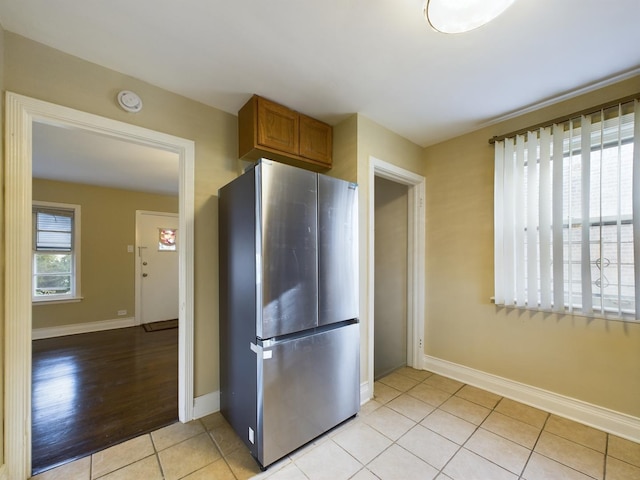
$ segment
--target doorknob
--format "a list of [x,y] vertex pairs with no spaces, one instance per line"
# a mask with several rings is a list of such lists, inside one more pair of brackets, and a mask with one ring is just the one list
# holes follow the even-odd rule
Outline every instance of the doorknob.
[[142,275],[143,277],[147,277],[149,275],[147,273],[143,273]]

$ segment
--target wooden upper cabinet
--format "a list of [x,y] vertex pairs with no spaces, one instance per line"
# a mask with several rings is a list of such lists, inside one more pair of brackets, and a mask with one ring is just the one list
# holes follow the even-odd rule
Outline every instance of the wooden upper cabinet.
[[299,150],[301,156],[313,160],[326,164],[331,165],[332,161],[332,127],[325,123],[304,115],[300,114],[300,119]]
[[257,143],[260,145],[296,155],[299,153],[299,115],[295,112],[285,107],[262,98],[258,98],[257,101]]
[[332,164],[332,127],[324,123],[264,98],[254,95],[241,109],[238,114],[239,142],[239,156],[244,159],[253,160],[264,157],[301,167],[317,171],[324,171],[330,169]]

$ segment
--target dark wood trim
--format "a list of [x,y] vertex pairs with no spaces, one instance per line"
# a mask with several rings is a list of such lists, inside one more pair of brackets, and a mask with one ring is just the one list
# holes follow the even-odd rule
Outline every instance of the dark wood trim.
[[509,138],[542,128],[550,126],[558,123],[562,123],[577,117],[584,115],[589,115],[608,108],[621,104],[627,103],[640,98],[640,93],[636,93],[636,94],[624,97],[593,107],[586,109],[548,121],[536,124],[526,128],[521,129],[505,134],[492,137],[487,141],[491,144]]

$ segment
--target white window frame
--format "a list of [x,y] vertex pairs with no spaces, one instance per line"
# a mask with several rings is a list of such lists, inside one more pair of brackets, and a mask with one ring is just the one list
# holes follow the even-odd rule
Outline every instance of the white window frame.
[[[61,303],[78,302],[82,300],[81,291],[81,205],[54,202],[32,201],[33,208],[52,208],[73,211],[72,242],[72,268],[71,272],[72,280],[72,287],[69,293],[56,295],[36,296],[33,282],[35,275],[34,271],[35,267],[35,255],[38,253],[35,247],[35,238],[32,244],[32,282],[31,295],[33,304],[44,304]],[[35,236],[35,221],[32,226],[33,233]]]

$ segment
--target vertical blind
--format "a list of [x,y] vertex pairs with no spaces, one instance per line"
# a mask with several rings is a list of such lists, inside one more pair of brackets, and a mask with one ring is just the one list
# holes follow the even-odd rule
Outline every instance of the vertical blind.
[[640,108],[635,100],[495,142],[495,304],[522,308],[616,318],[638,318],[636,304],[640,297]]

